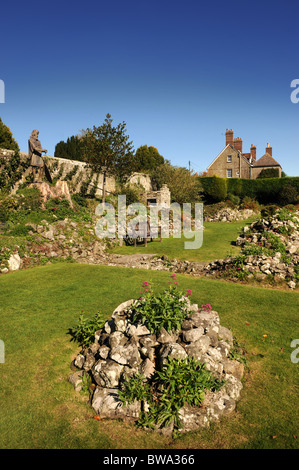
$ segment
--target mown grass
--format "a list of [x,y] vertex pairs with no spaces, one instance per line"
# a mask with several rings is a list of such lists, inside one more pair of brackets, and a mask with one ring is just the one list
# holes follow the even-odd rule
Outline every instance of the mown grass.
[[183,233],[181,238],[164,238],[161,243],[157,238],[147,244],[147,248],[141,245],[136,247],[123,245],[115,247],[111,252],[124,255],[136,253],[145,254],[167,255],[171,259],[175,258],[183,260],[202,262],[211,261],[217,259],[223,259],[229,255],[233,256],[239,253],[240,248],[232,244],[238,236],[242,228],[248,223],[252,221],[252,218],[247,221],[238,221],[229,223],[219,222],[204,222],[203,241],[201,248],[191,249],[185,249],[184,243],[192,241],[192,238],[185,238]]
[[222,325],[232,328],[233,333],[248,352],[247,357],[250,362],[250,370],[247,374],[241,399],[234,414],[213,425],[208,429],[185,435],[173,441],[158,434],[144,431],[118,421],[98,421],[93,419],[94,412],[87,401],[87,396],[75,393],[68,381],[71,361],[79,349],[70,339],[67,330],[76,323],[82,309],[87,317],[100,310],[108,317],[117,305],[126,300],[138,296],[142,281],[152,281],[158,290],[168,285],[169,273],[103,266],[91,266],[64,263],[11,273],[0,278],[0,337],[5,343],[5,364],[0,364],[0,448],[104,449],[255,448],[298,448],[298,441],[295,437],[298,433],[298,365],[290,362],[291,340],[299,337],[298,326],[299,293],[265,289],[179,275],[177,276],[181,289],[192,289],[192,301],[199,304],[210,303],[219,313]]

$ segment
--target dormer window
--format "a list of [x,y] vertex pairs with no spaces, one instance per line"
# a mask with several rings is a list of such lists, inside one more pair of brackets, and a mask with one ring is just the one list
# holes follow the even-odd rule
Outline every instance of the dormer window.
[[228,155],[227,158],[227,162],[230,163],[232,162],[232,155]]

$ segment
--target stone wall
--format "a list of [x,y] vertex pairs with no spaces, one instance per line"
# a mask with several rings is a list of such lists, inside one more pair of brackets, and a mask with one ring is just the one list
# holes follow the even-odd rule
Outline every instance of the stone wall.
[[[88,184],[87,189],[87,194],[93,191],[95,196],[102,196],[103,179],[103,175],[94,173],[89,169],[86,163],[78,161],[48,156],[44,156],[45,162],[50,172],[52,179],[60,179],[68,182],[70,193],[80,192],[83,183]],[[107,194],[115,192],[115,177],[106,177],[106,190]],[[11,158],[15,151],[10,150],[0,149],[0,159],[3,158],[7,159]],[[29,157],[28,153],[20,152],[21,161],[28,161]],[[23,176],[25,178],[30,172],[29,168]],[[22,179],[19,183],[23,183]]]
[[[242,157],[240,158],[238,152],[234,149],[230,147],[224,149],[224,150],[216,160],[209,166],[208,171],[208,176],[217,176],[225,178],[227,177],[227,169],[232,169],[232,178],[238,178],[238,177],[250,179],[251,178],[250,173],[251,168]],[[231,162],[227,162],[228,156],[231,156]]]
[[159,191],[150,191],[146,192],[143,196],[144,200],[145,203],[150,204],[151,202],[156,203],[161,206],[169,207],[171,203],[171,194],[169,189],[166,184],[164,184]]
[[128,183],[134,185],[142,186],[143,187],[145,191],[152,191],[152,187],[150,175],[148,174],[134,172],[128,179]]

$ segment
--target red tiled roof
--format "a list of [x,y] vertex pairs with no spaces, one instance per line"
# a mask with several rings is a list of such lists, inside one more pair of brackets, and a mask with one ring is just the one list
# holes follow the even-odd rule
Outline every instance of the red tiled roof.
[[269,166],[270,167],[277,166],[281,166],[272,156],[267,153],[266,153],[258,160],[252,165],[255,167],[265,167]]

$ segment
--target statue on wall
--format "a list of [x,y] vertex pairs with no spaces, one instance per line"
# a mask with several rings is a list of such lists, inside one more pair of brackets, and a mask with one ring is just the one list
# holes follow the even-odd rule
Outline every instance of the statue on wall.
[[41,153],[47,153],[47,150],[42,148],[40,141],[38,139],[39,131],[35,129],[31,134],[28,143],[29,150],[30,164],[32,166],[33,170],[34,179],[34,183],[41,183],[44,175],[45,173],[48,180],[49,178],[49,172],[46,166],[43,158]]

